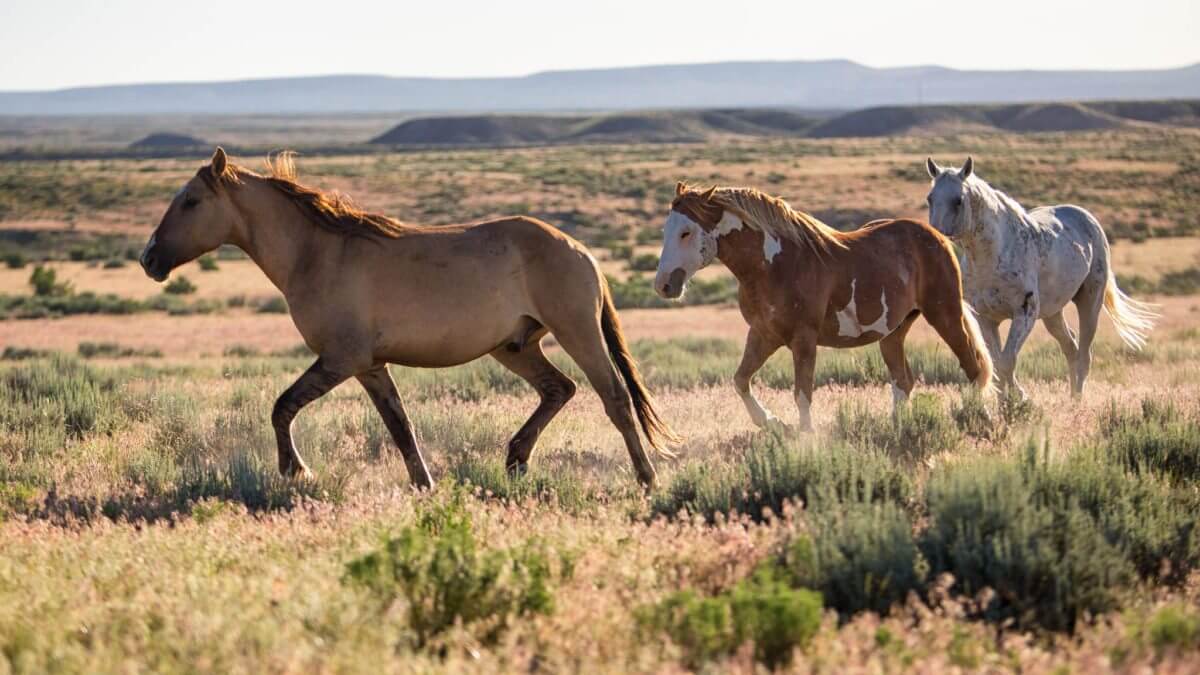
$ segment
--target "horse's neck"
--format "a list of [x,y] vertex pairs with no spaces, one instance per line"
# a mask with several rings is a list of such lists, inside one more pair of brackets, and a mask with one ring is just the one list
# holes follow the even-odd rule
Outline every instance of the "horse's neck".
[[273,284],[286,296],[296,278],[309,276],[319,270],[311,269],[315,260],[310,254],[319,244],[318,239],[327,234],[306,220],[298,208],[285,196],[257,177],[245,176],[241,184],[231,187],[231,197],[242,219],[234,229],[228,242],[242,249],[263,271]]
[[[741,228],[720,236],[718,240],[718,257],[742,284],[751,283],[761,275],[771,260],[782,251],[764,246],[767,235],[756,229],[743,224]],[[776,240],[779,246],[787,245],[782,241]]]
[[986,267],[993,265],[1003,256],[1013,242],[1023,239],[1017,235],[1017,230],[1031,227],[1024,209],[1017,203],[983,182],[976,188],[978,197],[972,201],[973,212],[972,217],[975,222],[975,230],[963,244],[970,263],[977,266]]

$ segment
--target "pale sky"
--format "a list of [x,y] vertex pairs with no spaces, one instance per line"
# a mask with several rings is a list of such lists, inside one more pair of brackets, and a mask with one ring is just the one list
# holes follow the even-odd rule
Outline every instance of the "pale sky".
[[345,73],[452,77],[518,75],[544,70],[732,60],[804,60],[844,58],[873,66],[934,64],[966,69],[1123,69],[1175,67],[1200,61],[1200,0],[1065,0],[893,0],[872,3],[850,0],[786,1],[731,0],[611,1],[550,0],[470,2],[463,0],[422,0],[418,2],[203,0],[180,2],[137,0],[0,0],[0,90],[35,90],[99,84],[215,80]]

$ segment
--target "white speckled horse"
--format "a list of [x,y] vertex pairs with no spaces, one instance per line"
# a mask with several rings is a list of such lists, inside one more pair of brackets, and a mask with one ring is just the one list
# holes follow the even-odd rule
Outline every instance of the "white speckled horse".
[[958,265],[950,242],[926,223],[906,219],[874,221],[853,232],[841,233],[782,201],[752,188],[727,187],[698,190],[679,183],[664,229],[664,242],[654,287],[662,297],[679,298],[689,277],[717,258],[739,279],[739,307],[750,328],[744,353],[733,382],[755,425],[765,426],[777,420],[754,396],[749,386],[754,375],[774,352],[785,345],[791,350],[795,369],[795,397],[801,430],[811,429],[810,406],[812,399],[817,345],[846,349],[878,342],[892,379],[893,405],[899,407],[908,396],[916,382],[904,353],[904,340],[915,319],[923,314],[957,357],[969,381],[986,390],[991,386],[992,364],[970,309],[964,304]]
[[[1072,393],[1081,396],[1091,363],[1091,349],[1101,308],[1107,311],[1123,341],[1132,349],[1142,348],[1157,316],[1152,305],[1132,300],[1118,288],[1111,266],[1109,244],[1098,220],[1085,209],[1072,205],[1044,206],[1027,211],[1021,205],[974,174],[971,157],[961,169],[943,169],[930,158],[925,162],[933,185],[928,195],[929,221],[935,228],[961,245],[965,255],[963,277],[966,299],[978,313],[979,323],[1003,385],[1025,395],[1015,378],[1017,356],[1038,318],[1058,342],[1067,360]],[[1066,303],[1074,301],[1079,315],[1078,338],[1067,324],[1062,313]],[[1012,321],[1004,347],[1000,346],[999,324],[1006,319]]]

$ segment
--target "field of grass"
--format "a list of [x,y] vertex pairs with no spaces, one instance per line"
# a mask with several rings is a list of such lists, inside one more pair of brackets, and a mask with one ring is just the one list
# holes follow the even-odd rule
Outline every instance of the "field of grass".
[[[1179,236],[1198,225],[1194,188],[1177,188],[1200,146],[1186,131],[1107,134],[667,146],[470,151],[301,160],[312,182],[344,188],[366,204],[415,220],[439,223],[525,210],[562,224],[597,248],[606,271],[636,293],[645,280],[636,256],[654,252],[666,194],[677,177],[759,184],[830,218],[919,213],[926,181],[916,174],[927,145],[947,160],[967,150],[1031,194],[1075,194],[1109,223],[1147,223],[1146,241],[1117,241],[1117,270],[1162,306],[1163,318],[1144,353],[1126,351],[1103,318],[1089,389],[1079,402],[1069,397],[1065,362],[1044,329],[1036,329],[1020,361],[1031,403],[973,398],[946,347],[920,322],[910,337],[909,358],[921,382],[909,408],[893,420],[885,368],[876,348],[820,352],[811,435],[796,437],[755,430],[731,385],[746,328],[730,304],[622,311],[623,325],[665,419],[685,438],[675,459],[658,458],[659,486],[648,495],[637,488],[623,444],[576,368],[552,344],[551,357],[581,384],[579,394],[545,431],[526,476],[510,480],[503,469],[505,444],[538,403],[528,386],[488,360],[448,370],[392,369],[438,487],[414,493],[385,428],[357,383],[346,383],[299,414],[294,437],[316,478],[299,483],[278,477],[269,413],[276,396],[312,361],[286,314],[261,310],[278,295],[248,261],[228,257],[180,269],[196,290],[168,295],[114,247],[90,256],[60,249],[125,238],[137,245],[193,162],[167,160],[34,166],[35,178],[0,190],[2,203],[25,203],[23,189],[93,199],[82,186],[98,171],[164,193],[147,200],[133,187],[91,213],[48,198],[7,213],[0,232],[24,232],[27,262],[0,270],[0,296],[33,302],[32,272],[43,257],[69,298],[88,293],[139,303],[135,312],[0,320],[0,672],[761,672],[1195,672],[1200,665],[1200,492],[1200,296],[1186,283],[1200,256],[1200,238]],[[759,398],[782,419],[793,420],[790,359],[781,352],[758,375]],[[1137,205],[1173,200],[1159,216]],[[65,167],[86,173],[60,186]],[[0,162],[2,176],[29,168]],[[1016,171],[1026,157],[1037,178]]]

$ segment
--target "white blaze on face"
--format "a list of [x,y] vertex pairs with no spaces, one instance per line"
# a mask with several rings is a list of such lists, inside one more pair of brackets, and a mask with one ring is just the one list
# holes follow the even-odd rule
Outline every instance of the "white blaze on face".
[[774,257],[781,252],[782,246],[780,241],[763,230],[763,248],[764,256],[768,264],[772,262]]
[[850,300],[843,310],[836,313],[839,335],[845,337],[858,337],[868,332],[876,332],[885,336],[892,333],[888,323],[888,307],[886,299],[886,291],[881,289],[881,314],[875,321],[869,324],[862,324],[858,315],[855,298],[856,288],[856,280],[852,280]]
[[664,228],[664,240],[656,275],[655,288],[660,290],[675,270],[683,269],[685,281],[695,274],[703,264],[701,249],[704,231],[698,224],[682,213],[672,210],[668,215]]

